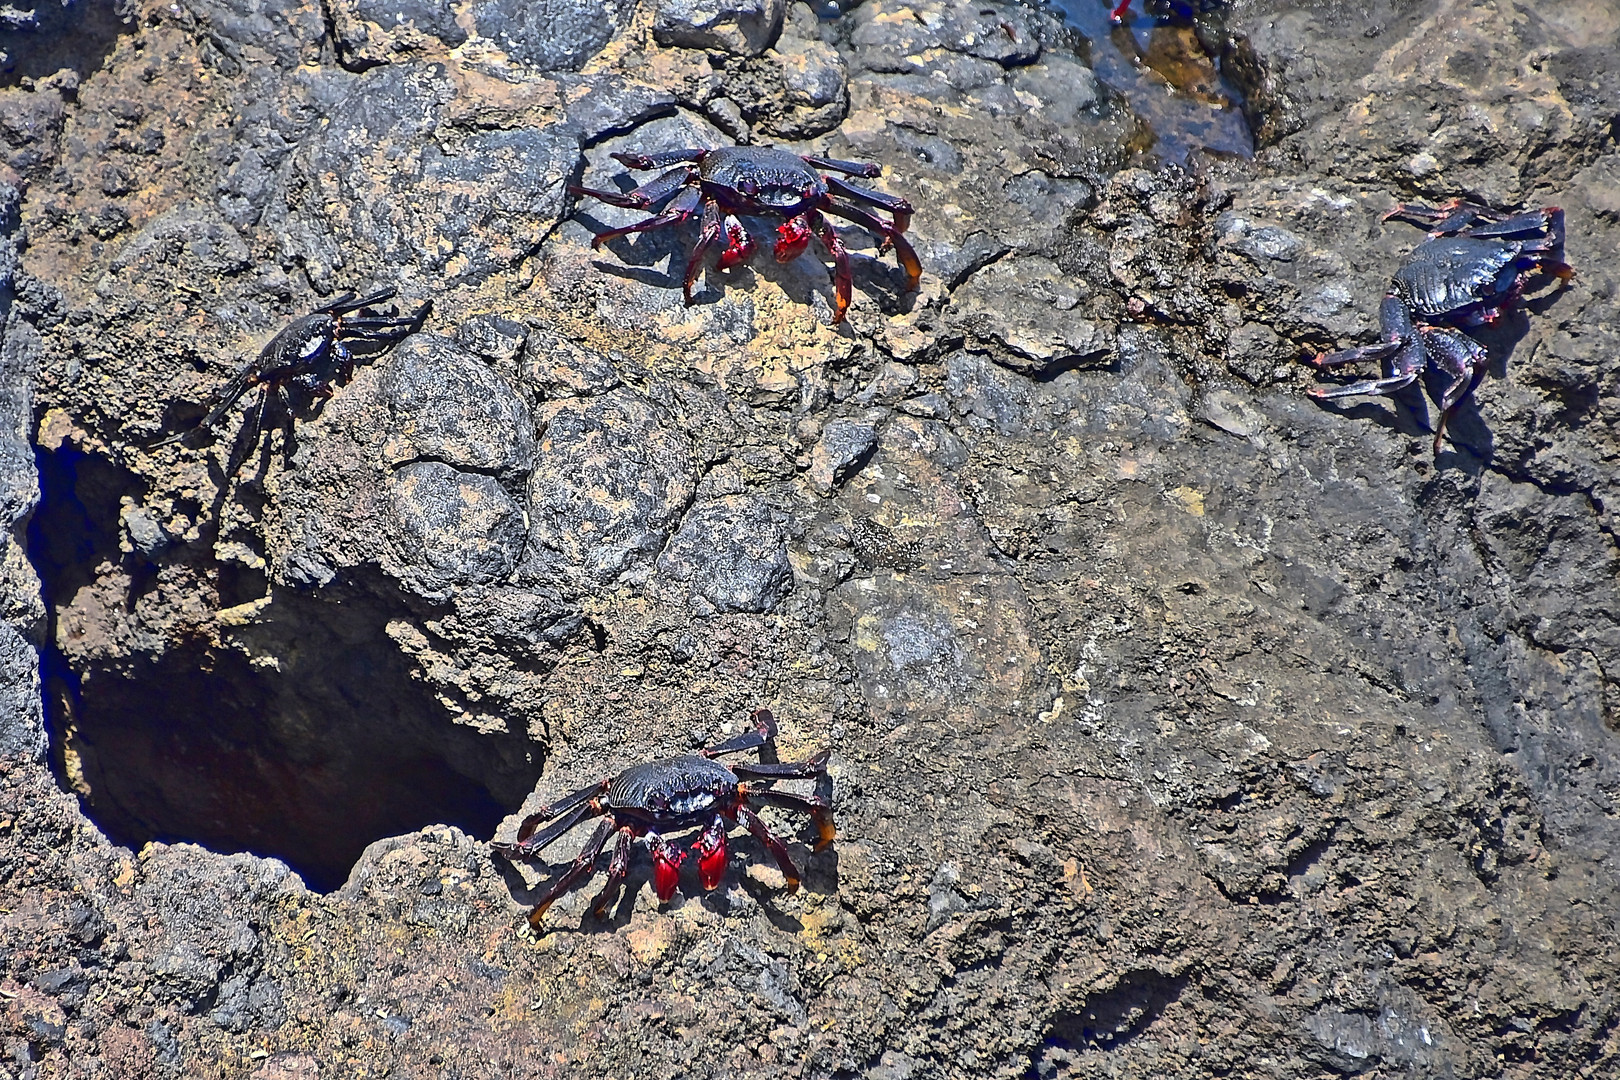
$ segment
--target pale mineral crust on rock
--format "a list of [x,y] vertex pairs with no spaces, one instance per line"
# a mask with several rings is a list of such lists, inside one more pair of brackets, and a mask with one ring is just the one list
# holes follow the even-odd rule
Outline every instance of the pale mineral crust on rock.
[[[766,0],[402,0],[83,0],[8,8],[0,46],[0,1075],[18,1078],[591,1077],[1595,1077],[1615,1074],[1620,836],[1620,564],[1615,545],[1620,244],[1620,16],[1609,3],[1233,0],[1217,44],[1258,137],[1256,156],[1161,166],[1150,127],[1091,67],[1110,40],[1081,41],[1052,8],[999,0],[865,0],[838,14]],[[583,838],[560,841],[549,870],[492,861],[486,842],[541,806],[634,763],[722,741],[762,705],[778,716],[782,761],[831,747],[839,839],[815,855],[795,816],[766,811],[806,875],[790,896],[770,855],[739,831],[722,888],[657,904],[638,848],[624,901],[596,923],[587,888],[561,898],[533,940],[522,915]],[[1575,281],[1480,334],[1493,362],[1434,458],[1423,396],[1316,405],[1302,356],[1373,341],[1389,275],[1422,234],[1378,219],[1399,200],[1564,206]],[[594,234],[645,216],[567,194],[641,184],[610,156],[737,141],[883,165],[874,187],[912,201],[921,290],[854,224],[855,300],[834,328],[828,262],[760,254],[680,295],[692,226],[590,245]],[[211,394],[288,321],[345,291],[389,287],[435,310],[421,334],[358,361],[352,378],[225,473],[253,394],[207,438],[153,447],[203,417]]]

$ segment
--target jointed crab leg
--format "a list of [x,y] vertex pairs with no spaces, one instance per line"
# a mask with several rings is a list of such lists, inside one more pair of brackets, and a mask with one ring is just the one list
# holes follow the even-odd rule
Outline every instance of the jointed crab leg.
[[703,260],[708,250],[725,237],[725,229],[720,208],[716,200],[704,198],[699,240],[694,247],[686,268],[683,284],[685,302],[689,305],[692,301],[692,288],[702,268]]
[[888,235],[904,233],[909,226],[914,209],[910,202],[903,198],[889,195],[846,182],[835,176],[827,176],[826,180],[829,190],[844,197],[889,211],[893,216],[893,225],[882,230]]
[[362,299],[356,299],[356,294],[351,291],[339,297],[330,304],[323,307],[314,309],[313,314],[330,314],[339,315],[390,299],[397,295],[397,290],[392,287],[387,287]]
[[836,837],[836,831],[830,815],[830,800],[818,795],[809,797],[769,789],[749,788],[746,793],[750,802],[777,806],[781,808],[808,812],[818,829],[819,837],[812,850],[818,852],[824,850]]
[[751,718],[755,725],[755,730],[740,734],[720,743],[700,751],[703,756],[711,758],[760,746],[776,736],[777,730],[773,715],[769,710],[759,709],[752,714]]
[[691,187],[684,190],[671,201],[661,213],[636,223],[597,234],[592,241],[592,249],[598,249],[606,242],[621,236],[647,231],[677,223],[698,210],[701,199],[699,188]]
[[837,231],[817,211],[810,211],[805,215],[813,232],[827,249],[834,261],[835,302],[833,320],[834,324],[842,320],[851,300],[853,288],[853,277],[847,251]]
[[880,219],[857,208],[837,205],[831,205],[824,208],[826,212],[856,223],[882,237],[884,247],[892,246],[895,251],[897,260],[908,277],[908,290],[915,290],[920,286],[921,264],[911,244],[899,231]]
[[639,154],[627,152],[613,152],[610,156],[628,168],[641,171],[665,167],[672,164],[696,162],[702,159],[708,151],[704,149],[692,148],[684,148],[649,154]]
[[589,196],[604,202],[627,209],[646,210],[668,197],[671,193],[691,182],[697,174],[690,167],[671,170],[641,186],[624,193],[598,190],[570,184],[568,189],[572,194]]
[[800,882],[798,871],[784,843],[773,834],[759,817],[746,807],[738,807],[737,818],[759,842],[767,848],[777,862],[785,879],[785,891],[790,894],[798,889]]
[[765,780],[814,778],[823,773],[830,757],[830,750],[824,750],[804,762],[768,763],[740,762],[730,766],[731,770],[740,777]]
[[556,898],[566,892],[580,879],[594,872],[595,861],[608,840],[619,826],[611,815],[601,822],[589,841],[576,857],[570,867],[539,899],[527,918],[531,928],[538,932],[543,915]]
[[874,178],[883,174],[881,165],[874,163],[861,163],[815,156],[805,156],[803,160],[815,167],[866,178]]
[[1452,376],[1452,381],[1442,395],[1440,416],[1435,430],[1434,453],[1438,454],[1447,423],[1483,368],[1488,355],[1487,350],[1477,342],[1450,328],[1441,327],[1426,330],[1424,334],[1426,347],[1441,369]]
[[607,872],[607,878],[603,888],[592,901],[592,913],[598,919],[602,919],[619,892],[621,886],[627,875],[629,858],[634,832],[629,826],[621,826],[618,830],[618,841]]
[[[612,780],[604,780],[579,791],[524,818],[519,827],[516,843],[499,847],[504,851],[526,857],[535,854],[564,834],[581,821],[605,812],[596,799],[608,790]],[[537,834],[535,830],[538,825],[553,818],[559,819]]]

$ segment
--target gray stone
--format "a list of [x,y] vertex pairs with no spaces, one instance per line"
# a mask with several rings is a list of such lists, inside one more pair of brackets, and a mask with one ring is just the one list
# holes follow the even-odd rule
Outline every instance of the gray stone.
[[412,461],[439,461],[465,472],[487,473],[516,490],[520,488],[534,462],[535,444],[533,423],[526,405],[496,372],[446,339],[417,333],[395,350],[381,376],[380,391],[393,416],[383,448],[384,461],[395,467]]
[[695,492],[697,469],[689,439],[652,403],[636,392],[621,388],[596,397],[563,401],[546,407],[540,414],[544,429],[528,491],[531,528],[531,557],[557,565],[565,579],[575,584],[607,582],[634,568],[647,568]]
[[453,47],[464,43],[468,36],[465,30],[456,23],[454,0],[357,0],[356,11],[362,17],[387,30],[406,25],[437,37],[447,45]]
[[428,588],[483,584],[505,578],[516,565],[524,546],[523,511],[493,476],[460,471],[446,463],[429,460],[406,465],[392,476],[388,492],[391,530],[398,559]]
[[839,484],[846,480],[877,444],[877,422],[872,419],[834,419],[826,424],[816,445],[812,451],[810,467],[807,477],[812,487],[820,494],[827,495]]
[[656,562],[660,575],[688,584],[699,603],[694,605],[700,614],[738,612],[760,613],[773,609],[791,590],[793,578],[782,529],[775,521],[768,505],[754,496],[733,495],[692,506]]
[[455,90],[438,67],[400,63],[374,68],[358,77],[306,151],[296,155],[267,211],[267,220],[276,225],[286,258],[302,261],[318,288],[338,289],[357,263],[373,274],[438,290],[459,281],[479,282],[525,258],[553,226],[563,209],[566,183],[578,164],[578,137],[560,125],[474,131],[450,138],[437,135],[441,112]]
[[525,381],[537,388],[548,398],[571,396],[592,396],[604,393],[620,385],[621,381],[610,358],[595,350],[578,344],[557,333],[543,327],[536,327],[529,330],[527,352],[523,370]]
[[576,71],[601,50],[621,27],[632,6],[620,0],[484,0],[473,8],[473,20],[481,36],[491,39],[515,61],[542,71]]
[[1071,281],[1052,261],[1037,257],[1006,258],[976,273],[952,294],[948,319],[968,335],[973,346],[986,350],[997,362],[1026,374],[1039,374],[1063,367],[1099,366],[1112,348],[1112,336],[1102,325],[1087,316],[1082,302],[1090,290]]
[[493,313],[471,316],[458,325],[454,333],[455,341],[463,348],[492,364],[503,366],[515,363],[522,353],[527,335],[526,327],[522,323]]
[[716,49],[740,55],[753,56],[761,54],[776,41],[787,7],[787,0],[659,0],[654,22],[655,39],[661,44],[703,49]]

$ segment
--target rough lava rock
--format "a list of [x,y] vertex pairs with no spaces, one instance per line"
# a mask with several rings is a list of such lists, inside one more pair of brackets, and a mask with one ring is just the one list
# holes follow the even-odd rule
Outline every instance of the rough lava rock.
[[[1080,36],[1053,8],[990,0],[870,0],[822,19],[806,5],[196,0],[78,3],[12,12],[0,120],[0,1072],[24,1077],[609,1076],[983,1077],[1595,1077],[1615,1074],[1620,683],[1616,283],[1620,16],[1606,0],[1231,1],[1196,34],[1173,22]],[[532,936],[522,914],[584,842],[584,827],[521,869],[489,856],[525,814],[635,763],[738,735],[759,706],[778,716],[780,761],[830,749],[839,839],[817,854],[801,816],[765,809],[805,875],[789,895],[773,858],[739,829],[720,888],[656,902],[645,851],[633,848],[624,897],[598,922],[586,888],[561,897]],[[1379,218],[1400,200],[1459,197],[1566,209],[1575,280],[1478,333],[1491,362],[1436,458],[1422,394],[1319,403],[1303,355],[1373,340],[1388,275],[1423,234]],[[593,233],[640,216],[570,198],[567,184],[634,186],[610,153],[721,145],[735,138],[884,166],[874,185],[912,201],[923,288],[906,292],[878,239],[847,223],[856,288],[846,320],[831,326],[829,260],[760,252],[680,293],[696,221],[591,247]],[[212,432],[162,447],[281,326],[346,290],[389,286],[435,310],[423,333],[374,356],[226,475],[251,395]],[[1156,165],[1162,114],[1135,111],[1103,60],[1158,79],[1185,47],[1245,90],[1257,154]]]
[[655,37],[659,44],[701,49],[714,49],[746,56],[759,55],[776,42],[788,5],[787,0],[658,0],[653,26]]

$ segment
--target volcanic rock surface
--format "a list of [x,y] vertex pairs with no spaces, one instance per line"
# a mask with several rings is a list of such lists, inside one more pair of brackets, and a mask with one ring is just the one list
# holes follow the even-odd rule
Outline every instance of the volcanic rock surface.
[[[1620,12],[1607,0],[1237,0],[1212,22],[1087,41],[1052,8],[998,0],[865,0],[842,12],[768,0],[133,0],[83,0],[0,15],[0,518],[0,1077],[1138,1077],[1601,1077],[1620,1071],[1620,561],[1617,557],[1620,219]],[[763,706],[780,718],[782,761],[831,747],[839,840],[817,855],[800,816],[767,810],[806,872],[798,893],[741,832],[722,887],[658,904],[638,848],[624,900],[596,922],[584,887],[558,901],[535,937],[521,916],[585,835],[548,849],[551,870],[491,858],[520,815],[634,763],[721,741]],[[1435,457],[1422,394],[1316,403],[1305,355],[1371,341],[1388,276],[1422,234],[1379,217],[1401,199],[1565,207],[1574,279],[1480,332],[1492,364]],[[854,225],[855,302],[834,326],[828,263],[760,254],[680,295],[692,225],[590,245],[593,233],[639,216],[566,191],[638,184],[608,155],[742,141],[884,165],[875,186],[913,201],[921,290]],[[390,286],[435,310],[421,334],[361,362],[329,399],[253,439],[254,392],[214,430],[155,446],[200,421],[214,392],[285,323],[344,292]],[[1162,121],[1094,74],[1106,48],[1142,49],[1142,71],[1220,107],[1217,55],[1258,140],[1254,153],[1163,154]]]

